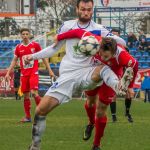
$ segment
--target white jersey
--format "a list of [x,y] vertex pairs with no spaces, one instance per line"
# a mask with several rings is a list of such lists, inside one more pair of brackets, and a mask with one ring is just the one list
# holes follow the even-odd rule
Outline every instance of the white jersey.
[[[65,51],[66,49],[66,54],[63,58],[61,62],[60,69],[60,73],[68,71],[72,71],[78,69],[89,67],[94,65],[94,61],[92,55],[91,57],[87,57],[83,55],[79,55],[74,52],[74,46],[76,46],[79,41],[79,39],[66,39],[66,44]],[[78,22],[78,20],[70,20],[70,21],[63,22],[65,23],[60,27],[59,31],[58,29],[58,34],[66,32],[73,29],[81,28],[87,31],[89,31],[93,33],[104,37],[108,35],[110,31],[105,28],[105,27],[96,23],[92,21],[85,25],[80,25]]]

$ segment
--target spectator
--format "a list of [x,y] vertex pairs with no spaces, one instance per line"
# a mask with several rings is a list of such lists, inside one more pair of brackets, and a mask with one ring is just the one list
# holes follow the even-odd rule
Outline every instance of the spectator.
[[150,52],[150,41],[147,41],[147,51]]
[[139,42],[139,46],[138,49],[141,51],[146,51],[148,48],[147,42],[145,38],[141,39],[141,41]]
[[115,35],[120,36],[120,30],[115,28],[112,28],[111,32]]
[[150,81],[150,75],[149,77],[148,73],[144,73],[144,79],[141,86],[141,89],[145,91],[145,97],[144,101],[146,104],[147,101],[150,102],[150,83],[149,85]]
[[130,48],[132,48],[136,42],[137,40],[136,36],[131,32],[129,32],[127,39],[127,46]]
[[139,42],[143,41],[142,40],[142,39],[146,39],[146,36],[143,31],[140,31],[139,36]]

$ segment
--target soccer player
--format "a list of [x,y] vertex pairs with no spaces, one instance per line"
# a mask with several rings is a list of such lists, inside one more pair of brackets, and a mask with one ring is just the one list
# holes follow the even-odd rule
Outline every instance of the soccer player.
[[[86,57],[82,55],[77,55],[74,51],[74,45],[78,44],[79,39],[70,39],[66,40],[66,53],[61,62],[59,71],[60,75],[58,78],[49,89],[43,98],[41,102],[37,107],[35,113],[34,122],[32,132],[32,142],[30,146],[29,150],[39,150],[40,148],[41,137],[45,129],[46,125],[46,118],[47,114],[51,111],[57,106],[64,102],[70,101],[68,100],[72,98],[72,93],[77,89],[82,87],[82,89],[88,89],[90,85],[94,89],[98,82],[103,80],[117,92],[118,91],[123,92],[126,88],[125,83],[126,85],[125,77],[128,77],[128,73],[125,74],[124,79],[123,77],[120,83],[117,76],[111,71],[109,67],[102,64],[97,66],[94,61],[92,57]],[[72,29],[83,28],[88,31],[93,31],[94,33],[98,32],[99,36],[101,33],[104,37],[110,32],[101,25],[94,23],[91,19],[93,12],[93,0],[77,0],[77,13],[79,17],[77,20],[66,21],[61,27],[58,31],[60,33],[58,34],[68,31]],[[51,57],[63,44],[65,41],[61,41],[56,47],[50,46],[40,52],[30,55],[25,56],[24,59],[27,63],[30,60],[34,60],[47,57]]]
[[[125,115],[130,123],[134,122],[133,121],[133,119],[130,113],[130,109],[132,102],[132,98],[127,92],[127,95],[125,97]],[[115,97],[110,105],[110,108],[112,116],[112,121],[115,122],[117,121],[116,112],[116,99]],[[120,35],[120,30],[118,29],[112,29],[111,31],[113,35],[121,36]],[[127,47],[126,50],[128,51]]]
[[[21,89],[24,95],[24,107],[25,117],[21,119],[21,122],[25,123],[26,122],[31,122],[31,117],[30,110],[31,106],[30,97],[30,91],[33,96],[37,105],[38,105],[41,99],[39,95],[38,94],[38,62],[37,60],[33,61],[32,60],[29,64],[25,64],[24,60],[22,58],[23,56],[28,54],[32,54],[41,50],[39,43],[32,41],[30,41],[30,30],[27,28],[22,28],[20,31],[21,36],[22,40],[22,43],[18,44],[15,49],[14,53],[14,57],[9,67],[5,77],[5,78],[7,82],[10,78],[9,74],[16,64],[18,59],[20,59],[21,78]],[[45,59],[43,59],[43,61],[45,65],[48,70],[51,77],[54,77],[54,73],[53,73],[47,60]]]
[[[121,78],[123,74],[123,70],[125,69],[126,70],[131,67],[133,68],[134,76],[128,88],[128,95],[132,96],[133,94],[133,85],[138,69],[138,62],[128,53],[124,47],[118,44],[117,44],[115,40],[109,37],[101,38],[100,36],[96,36],[92,34],[91,33],[81,29],[74,29],[62,34],[57,37],[58,40],[62,40],[72,38],[81,38],[85,36],[89,36],[91,35],[96,37],[100,42],[100,49],[99,54],[95,55],[96,62],[103,63],[107,65],[115,72],[119,79],[120,78]],[[86,101],[85,107],[87,114],[89,118],[89,123],[86,128],[84,136],[84,140],[88,140],[90,138],[92,130],[93,130],[95,124],[95,133],[93,150],[99,150],[100,148],[100,142],[103,135],[104,131],[107,121],[106,111],[107,107],[112,101],[116,96],[114,90],[104,83],[102,85],[95,89],[90,91],[86,91],[86,95],[95,97],[93,96],[99,95],[99,102],[98,100],[96,107],[94,104],[92,108],[88,108],[88,104],[92,104],[94,103],[89,100]],[[95,114],[95,108],[96,110],[96,117]]]

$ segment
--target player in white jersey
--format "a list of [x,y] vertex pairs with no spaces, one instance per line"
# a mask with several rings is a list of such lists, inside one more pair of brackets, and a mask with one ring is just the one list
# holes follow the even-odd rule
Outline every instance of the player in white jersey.
[[[72,94],[76,89],[81,88],[85,90],[94,89],[98,84],[96,83],[102,83],[102,80],[113,89],[117,92],[120,90],[124,91],[124,85],[119,85],[119,81],[118,77],[114,74],[108,66],[102,64],[97,67],[92,57],[86,57],[82,55],[77,55],[72,47],[78,43],[79,39],[70,39],[66,41],[66,54],[63,58],[60,67],[59,72],[60,76],[49,89],[43,98],[43,99],[39,105],[36,109],[32,133],[32,143],[29,150],[40,150],[41,135],[42,135],[45,129],[46,125],[46,115],[53,109],[60,104],[67,101],[72,98]],[[100,35],[106,36],[110,32],[102,26],[95,23],[91,20],[92,15],[93,11],[93,0],[78,0],[77,5],[77,12],[80,19],[65,22],[59,30],[59,33],[62,33],[72,29],[82,28],[88,31],[95,32],[99,32],[99,36]],[[27,62],[33,59],[38,59],[47,57],[51,57],[61,47],[65,41],[59,43],[56,47],[50,46],[38,53],[24,57],[24,60]],[[125,81],[123,77],[121,81]]]

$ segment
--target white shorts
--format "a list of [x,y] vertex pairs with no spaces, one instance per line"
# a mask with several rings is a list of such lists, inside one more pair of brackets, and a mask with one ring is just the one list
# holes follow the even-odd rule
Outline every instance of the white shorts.
[[46,93],[45,95],[51,96],[57,99],[58,99],[59,103],[62,103],[67,102],[71,99],[74,92],[79,89],[85,90],[89,90],[94,89],[97,87],[98,83],[93,82],[91,79],[92,74],[95,69],[95,67],[87,67],[89,68],[84,68],[80,69],[70,72],[65,72],[60,75],[60,76],[53,84]]

